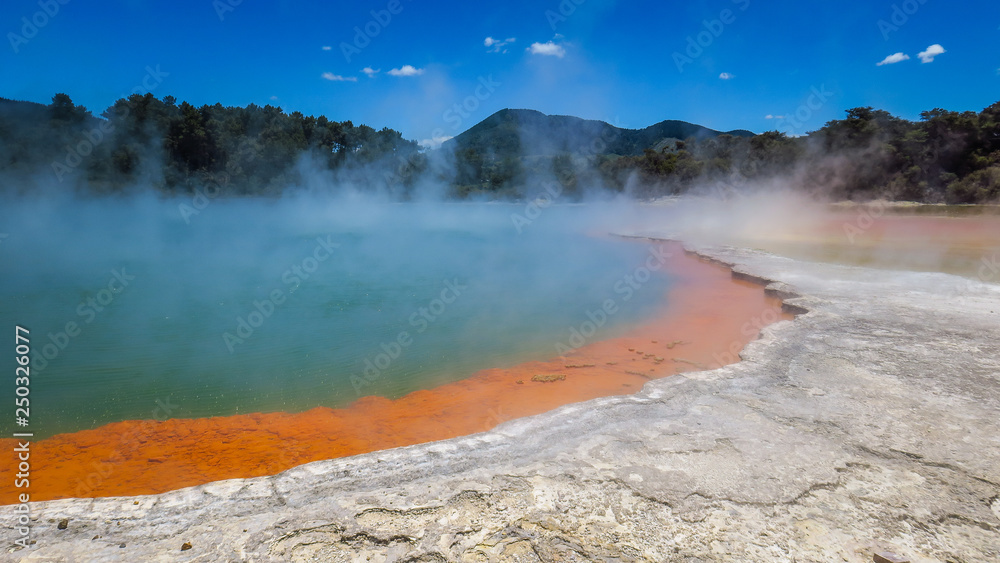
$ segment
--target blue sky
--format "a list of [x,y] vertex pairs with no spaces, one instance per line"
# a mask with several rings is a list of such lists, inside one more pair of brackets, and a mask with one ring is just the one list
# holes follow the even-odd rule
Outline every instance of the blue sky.
[[1000,2],[985,0],[955,3],[938,0],[819,2],[716,0],[685,2],[619,2],[608,0],[511,1],[498,3],[396,1],[314,2],[231,0],[176,1],[108,0],[95,5],[78,0],[5,0],[0,7],[0,26],[6,38],[0,49],[0,96],[48,103],[55,92],[64,92],[97,113],[134,90],[151,90],[158,98],[168,94],[195,104],[276,105],[284,109],[401,130],[406,137],[421,140],[455,135],[502,108],[515,107],[603,120],[635,129],[666,119],[680,119],[719,129],[779,130],[799,135],[842,117],[845,109],[868,104],[912,120],[932,108],[978,111],[1000,99]]

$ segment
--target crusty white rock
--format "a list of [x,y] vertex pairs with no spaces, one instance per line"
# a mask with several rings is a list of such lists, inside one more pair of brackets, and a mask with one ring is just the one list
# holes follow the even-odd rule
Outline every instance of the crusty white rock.
[[[150,497],[52,501],[33,505],[33,547],[4,553],[4,559],[28,561],[744,561],[871,561],[875,552],[895,552],[914,561],[994,562],[1000,560],[1000,287],[942,274],[904,273],[801,262],[749,250],[702,247],[704,255],[735,265],[741,273],[779,283],[772,288],[809,313],[771,326],[743,352],[744,362],[724,368],[652,381],[637,395],[599,399],[504,424],[490,432],[448,441],[305,465],[273,477],[220,482]],[[11,527],[3,530],[6,545],[15,539]]]

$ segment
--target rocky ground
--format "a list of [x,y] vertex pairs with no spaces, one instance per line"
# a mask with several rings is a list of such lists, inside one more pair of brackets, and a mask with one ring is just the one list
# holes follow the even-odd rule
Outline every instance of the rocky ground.
[[[778,562],[833,561],[868,562],[876,552],[894,552],[914,562],[996,562],[1000,553],[1000,286],[942,274],[892,272],[795,261],[749,250],[703,247],[699,252],[735,266],[738,275],[763,280],[803,315],[768,327],[742,354],[743,362],[724,368],[652,381],[637,395],[600,399],[505,423],[492,431],[465,438],[309,464],[269,478],[225,481],[150,497],[52,501],[33,505],[31,548],[4,551],[2,559],[17,561],[743,561]],[[5,517],[4,545],[12,545],[17,534]]]

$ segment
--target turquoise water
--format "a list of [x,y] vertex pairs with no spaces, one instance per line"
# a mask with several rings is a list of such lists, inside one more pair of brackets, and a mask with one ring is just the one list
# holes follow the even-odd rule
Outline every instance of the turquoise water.
[[[16,323],[31,329],[31,429],[37,437],[89,428],[119,420],[161,417],[168,406],[172,417],[197,417],[344,406],[367,394],[395,397],[466,377],[476,370],[557,356],[554,349],[606,299],[614,298],[622,308],[594,338],[607,337],[648,315],[663,298],[670,280],[656,276],[625,302],[614,285],[644,262],[649,250],[642,244],[606,238],[592,220],[593,210],[580,207],[550,208],[518,232],[510,214],[523,212],[523,206],[455,204],[370,204],[309,200],[218,200],[185,219],[182,200],[145,199],[9,204],[0,211],[0,229],[9,235],[0,242],[0,317],[12,332]],[[5,404],[13,404],[14,385],[1,389]]]

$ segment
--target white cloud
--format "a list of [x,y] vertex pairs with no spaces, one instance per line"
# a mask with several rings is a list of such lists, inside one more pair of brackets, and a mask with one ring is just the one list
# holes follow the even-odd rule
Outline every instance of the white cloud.
[[270,96],[270,100],[275,101],[277,101],[279,98],[276,96]]
[[333,48],[330,46],[321,46],[322,50],[327,51],[329,51]]
[[719,75],[719,79],[725,80],[729,80],[735,77],[730,73],[724,72]]
[[423,75],[425,69],[420,69],[416,68],[411,65],[405,65],[398,69],[391,69],[388,73],[389,75],[403,77]]
[[933,44],[924,51],[918,53],[918,57],[920,58],[922,63],[928,63],[933,62],[935,57],[942,54],[946,52],[944,48],[939,44]]
[[765,116],[765,119],[771,120],[772,119],[783,119],[786,117],[783,115],[775,115],[769,114]]
[[881,66],[889,64],[893,64],[907,60],[911,59],[909,56],[901,52],[896,53],[888,56],[876,65]]
[[526,50],[535,55],[555,56],[561,58],[565,56],[565,50],[562,46],[557,44],[552,41],[549,41],[545,43],[534,43]]
[[445,142],[453,138],[452,136],[441,136],[439,137],[433,137],[430,139],[426,139],[418,141],[418,144],[422,147],[428,149],[434,149],[438,148]]
[[371,78],[373,77],[381,71],[380,69],[373,69],[370,67],[367,67],[363,68],[361,72],[362,72]]
[[491,37],[487,37],[484,41],[484,46],[489,48],[487,52],[496,53],[505,53],[509,51],[505,47],[510,44],[516,42],[516,37],[510,37],[502,40]]
[[330,72],[325,72],[320,76],[323,78],[330,81],[337,81],[356,82],[358,78],[354,77],[346,77],[339,75],[334,74]]

